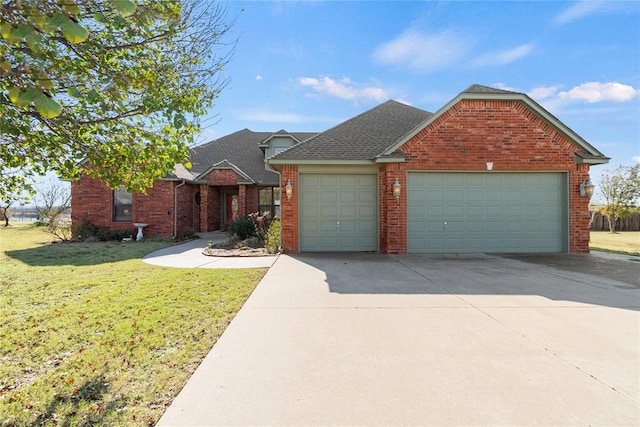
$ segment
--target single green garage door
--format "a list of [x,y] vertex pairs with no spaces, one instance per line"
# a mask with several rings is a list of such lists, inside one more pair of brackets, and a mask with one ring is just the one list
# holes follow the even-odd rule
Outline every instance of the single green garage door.
[[377,182],[376,175],[300,174],[300,243],[302,251],[377,251]]
[[567,250],[566,225],[566,186],[564,173],[445,173],[409,172],[408,177],[408,211],[407,215],[408,249],[409,253],[506,252],[563,252]]

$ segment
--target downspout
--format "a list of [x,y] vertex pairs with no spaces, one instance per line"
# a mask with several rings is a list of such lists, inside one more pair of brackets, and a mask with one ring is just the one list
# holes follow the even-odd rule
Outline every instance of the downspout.
[[174,200],[173,231],[173,235],[172,239],[176,240],[177,236],[177,221],[178,205],[177,207],[178,199],[178,188],[186,184],[186,180],[182,180],[182,182],[174,187]]
[[278,249],[279,252],[282,252],[283,231],[282,222],[282,213],[283,209],[282,202],[283,204],[282,193],[282,173],[274,167],[268,162],[268,159],[265,159],[265,163],[267,164],[268,169],[276,173],[279,177],[280,197],[281,202],[280,209],[281,209],[279,221],[280,221],[280,246]]

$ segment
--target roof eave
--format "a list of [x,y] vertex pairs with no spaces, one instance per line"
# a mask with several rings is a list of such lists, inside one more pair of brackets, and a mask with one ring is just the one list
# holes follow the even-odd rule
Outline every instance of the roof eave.
[[269,159],[268,162],[269,166],[285,165],[289,164],[302,165],[370,165],[376,162],[373,160],[353,159],[349,160],[327,159]]
[[578,164],[595,164],[593,165],[601,164],[605,164],[609,163],[610,158],[603,156],[583,156],[579,154],[581,153],[576,153],[575,156],[575,163]]
[[379,164],[390,163],[404,163],[407,159],[403,156],[405,155],[399,156],[394,156],[388,155],[390,156],[377,156],[375,160],[375,163]]

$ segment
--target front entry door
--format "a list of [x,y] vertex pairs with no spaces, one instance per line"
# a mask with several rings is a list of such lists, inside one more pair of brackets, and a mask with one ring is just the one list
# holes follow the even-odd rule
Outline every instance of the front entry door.
[[238,214],[238,195],[226,194],[226,223],[236,218]]

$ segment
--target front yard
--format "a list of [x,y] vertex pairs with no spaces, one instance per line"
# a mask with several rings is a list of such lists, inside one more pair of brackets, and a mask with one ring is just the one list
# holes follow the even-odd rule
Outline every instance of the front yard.
[[606,231],[591,231],[590,236],[590,249],[624,253],[636,255],[640,255],[640,231],[625,231],[612,234]]
[[267,270],[263,269],[238,270],[172,269],[147,265],[139,259],[145,254],[168,245],[169,241],[157,240],[123,243],[50,243],[51,237],[39,229],[27,226],[0,229],[0,425],[152,425],[156,422],[249,296]]

